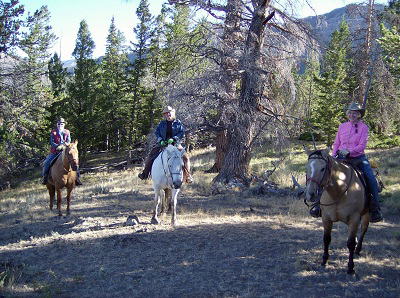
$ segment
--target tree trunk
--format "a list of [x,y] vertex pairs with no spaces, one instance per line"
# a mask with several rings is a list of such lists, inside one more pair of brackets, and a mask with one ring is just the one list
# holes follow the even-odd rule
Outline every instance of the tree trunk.
[[224,130],[218,131],[216,135],[216,155],[214,164],[210,169],[205,172],[210,173],[219,173],[222,167],[223,160],[225,159],[226,151],[228,142],[227,141],[227,131],[225,128]]
[[[239,64],[235,56],[235,52],[238,46],[242,41],[240,26],[241,22],[241,14],[243,9],[243,5],[241,1],[233,0],[228,0],[226,7],[226,16],[224,24],[223,42],[222,43],[223,55],[221,65],[221,69],[224,76],[224,86],[228,99],[232,101],[237,101],[238,97],[237,86],[239,80],[238,73],[238,66]],[[205,172],[212,173],[219,173],[222,167],[222,163],[225,157],[227,146],[227,131],[226,129],[222,131],[217,131],[216,136],[216,155],[214,165],[208,170]],[[220,126],[224,127],[226,125],[222,119],[230,118],[225,109],[223,101],[221,102],[218,108],[218,121]]]
[[218,182],[227,183],[235,179],[239,179],[247,185],[249,176],[250,155],[255,134],[256,122],[256,118],[258,114],[260,100],[262,96],[263,84],[263,73],[261,70],[261,50],[263,46],[265,31],[265,26],[274,14],[267,16],[267,8],[271,0],[258,0],[255,9],[250,27],[248,32],[244,51],[242,55],[241,63],[241,67],[244,71],[241,78],[241,85],[239,102],[236,108],[236,113],[232,115],[228,131],[228,149],[219,174],[214,178],[214,182]]
[[368,86],[368,69],[370,66],[371,39],[372,27],[372,23],[374,8],[374,0],[369,0],[368,11],[368,18],[366,35],[365,40],[365,48],[362,61],[364,61],[365,62],[361,64],[362,66],[360,78],[360,98],[357,100],[360,105],[364,105],[364,98],[366,94]]

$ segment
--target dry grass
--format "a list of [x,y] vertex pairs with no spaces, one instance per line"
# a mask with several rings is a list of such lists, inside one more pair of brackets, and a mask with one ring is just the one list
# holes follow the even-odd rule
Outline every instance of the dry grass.
[[[399,228],[399,194],[400,184],[398,159],[400,148],[368,152],[379,164],[386,188],[382,194],[382,205],[385,218],[383,222],[371,225],[366,237],[362,256],[356,260],[356,276],[350,277],[345,274],[347,263],[346,226],[339,223],[335,225],[332,237],[330,261],[325,269],[319,267],[322,250],[322,226],[320,221],[309,217],[307,208],[302,201],[292,196],[255,195],[250,191],[222,188],[214,192],[211,186],[214,175],[202,172],[212,166],[214,150],[209,149],[191,152],[195,183],[191,185],[184,185],[178,200],[178,229],[170,226],[170,215],[161,218],[162,222],[159,226],[150,225],[153,202],[152,182],[137,179],[138,168],[112,172],[86,173],[83,177],[84,185],[75,189],[71,206],[72,215],[60,218],[48,209],[48,195],[44,187],[38,184],[39,179],[25,181],[19,188],[0,192],[0,294],[5,296],[26,297],[136,297],[149,296],[172,297],[295,297],[299,296],[356,297],[397,297],[400,289]],[[261,176],[265,170],[274,168],[271,162],[281,161],[270,179],[285,188],[291,188],[291,174],[301,182],[304,177],[305,154],[299,146],[275,155],[271,152],[263,153],[262,147],[256,150],[251,166],[255,174]],[[126,226],[126,218],[134,213],[141,222],[134,226]],[[100,156],[96,155],[96,164],[102,163]],[[108,156],[106,163],[113,157]]]

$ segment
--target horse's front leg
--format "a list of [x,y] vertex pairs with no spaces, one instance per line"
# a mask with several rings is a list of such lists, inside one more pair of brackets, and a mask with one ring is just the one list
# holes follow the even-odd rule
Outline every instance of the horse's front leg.
[[68,188],[67,191],[67,215],[70,215],[70,204],[72,193],[72,189],[74,188]]
[[57,198],[57,207],[59,214],[60,218],[62,215],[62,192],[61,188],[57,188],[56,186]]
[[355,273],[354,268],[354,253],[356,245],[356,236],[359,224],[359,220],[357,220],[357,221],[349,223],[349,230],[348,235],[347,246],[349,251],[349,255],[348,266],[347,274],[353,274]]
[[325,221],[323,221],[324,231],[323,238],[324,248],[323,259],[321,265],[325,266],[329,258],[329,247],[331,240],[331,235],[333,223],[331,221],[327,220]]
[[171,201],[172,209],[172,220],[171,222],[173,226],[177,226],[178,224],[177,216],[176,216],[177,198],[178,194],[180,190],[181,189],[173,189],[172,194],[172,203]]
[[47,186],[49,195],[50,197],[50,210],[53,210],[54,201],[55,197],[55,187],[53,185],[49,184]]
[[161,193],[161,189],[155,187],[154,189],[155,191],[154,206],[153,215],[151,221],[152,224],[159,224],[158,215],[158,208],[160,203],[161,197],[160,199]]

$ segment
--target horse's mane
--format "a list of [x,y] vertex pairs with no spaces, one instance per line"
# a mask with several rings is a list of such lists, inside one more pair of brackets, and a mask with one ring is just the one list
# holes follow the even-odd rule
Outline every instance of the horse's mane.
[[61,161],[63,161],[65,157],[66,151],[66,147],[64,147],[61,155]]
[[309,158],[313,156],[314,155],[320,156],[323,157],[325,156],[321,153],[325,150],[316,150],[312,152],[311,152],[308,157]]

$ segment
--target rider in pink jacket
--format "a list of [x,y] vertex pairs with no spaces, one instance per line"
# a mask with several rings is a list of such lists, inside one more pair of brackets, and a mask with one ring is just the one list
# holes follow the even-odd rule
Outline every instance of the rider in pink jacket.
[[[373,203],[370,209],[370,222],[380,222],[383,218],[380,210],[378,194],[378,187],[376,179],[364,151],[366,147],[368,138],[368,126],[360,120],[365,115],[365,110],[357,103],[353,101],[347,110],[348,121],[340,125],[333,145],[332,156],[341,159],[357,159],[361,161],[360,169],[364,174],[373,198]],[[312,209],[310,210],[310,214],[315,217],[319,217],[321,214],[319,205],[317,205]]]

